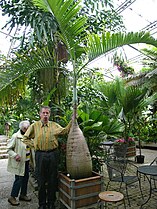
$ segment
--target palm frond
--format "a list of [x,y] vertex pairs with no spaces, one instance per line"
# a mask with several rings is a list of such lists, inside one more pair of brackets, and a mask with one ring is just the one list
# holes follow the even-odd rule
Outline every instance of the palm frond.
[[99,35],[95,34],[89,34],[87,45],[87,48],[88,62],[90,62],[97,58],[98,57],[109,52],[114,49],[115,49],[124,45],[140,43],[144,43],[149,44],[156,46],[157,46],[157,40],[156,40],[152,37],[151,37],[149,33],[141,32],[138,33],[137,31],[136,33],[130,32],[125,34],[120,32],[115,34],[111,34],[110,32],[106,32],[101,35],[101,38]]
[[3,106],[8,105],[6,104],[12,105],[16,102],[19,97],[19,96],[23,96],[24,95],[27,81],[27,77],[24,75],[19,75],[21,76],[17,76],[19,77],[14,79],[15,80],[10,80],[10,82],[5,83],[4,87],[3,85],[3,88],[1,84],[0,95],[0,105]]
[[34,4],[39,7],[52,13],[55,17],[57,21],[61,32],[61,36],[69,51],[70,55],[74,60],[75,56],[75,46],[79,45],[78,44],[76,37],[85,31],[85,27],[86,17],[80,16],[78,16],[78,12],[80,11],[81,7],[80,2],[82,1],[78,1],[74,2],[73,0],[68,0],[64,1],[60,0],[33,0]]
[[146,72],[140,72],[140,73],[135,75],[131,77],[126,80],[126,84],[129,86],[140,86],[140,87],[149,89],[149,91],[156,92],[157,88],[157,81],[156,83],[157,77],[157,67],[156,69]]
[[144,88],[143,90],[135,87],[127,87],[124,92],[124,94],[119,97],[119,99],[123,108],[124,114],[130,113],[131,112],[135,112],[133,111],[137,110],[140,105],[140,102],[143,101],[146,96],[147,91]]
[[[4,68],[0,73],[0,103],[12,104],[17,101],[17,98],[24,93],[25,86],[27,83],[28,79],[30,75],[37,71],[40,71],[42,75],[44,81],[44,75],[46,79],[45,78],[46,85],[52,86],[53,82],[53,76],[47,76],[49,72],[55,70],[56,68],[54,61],[53,52],[48,49],[48,47],[44,47],[46,48],[32,50],[28,53],[24,54],[16,54],[17,57],[10,63],[9,61]],[[61,72],[65,70],[66,69],[60,68],[58,68]],[[63,91],[65,89],[63,86],[59,88]],[[62,80],[61,84],[63,85],[64,78],[62,78]],[[48,73],[42,74],[42,73],[44,71]]]

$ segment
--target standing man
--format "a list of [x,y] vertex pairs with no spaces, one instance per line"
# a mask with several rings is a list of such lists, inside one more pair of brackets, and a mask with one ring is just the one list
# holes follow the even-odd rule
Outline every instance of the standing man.
[[57,188],[57,187],[58,164],[59,160],[58,141],[57,137],[59,136],[57,135],[65,134],[69,132],[71,126],[71,122],[64,128],[62,127],[58,124],[49,120],[50,114],[50,107],[46,106],[42,106],[40,110],[40,120],[32,124],[29,128],[25,134],[23,139],[26,144],[29,144],[29,139],[33,139],[34,146],[35,152],[35,161],[36,167],[35,171],[37,176],[38,188],[39,209],[46,209],[46,205],[49,209],[55,209],[56,192]]
[[30,124],[30,122],[28,121],[21,121],[19,124],[19,128],[18,132],[14,133],[11,138],[8,142],[7,147],[7,151],[9,155],[7,168],[8,172],[15,174],[15,180],[11,191],[11,195],[8,199],[8,201],[11,205],[16,206],[20,204],[16,199],[20,192],[19,200],[24,201],[31,201],[31,198],[27,196],[27,188],[29,176],[29,170],[30,152],[30,148],[23,143],[22,140],[24,134],[28,128]]

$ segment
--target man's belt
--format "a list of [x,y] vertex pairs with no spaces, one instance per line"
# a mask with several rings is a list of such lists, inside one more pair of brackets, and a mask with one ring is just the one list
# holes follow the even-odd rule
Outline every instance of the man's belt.
[[36,152],[43,152],[47,153],[56,151],[57,149],[56,147],[55,149],[45,150],[36,150]]

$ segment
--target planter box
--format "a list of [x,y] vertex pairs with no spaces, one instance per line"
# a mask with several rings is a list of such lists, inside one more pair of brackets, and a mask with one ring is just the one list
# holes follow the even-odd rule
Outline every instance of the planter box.
[[136,145],[131,145],[127,146],[125,143],[124,145],[118,146],[114,146],[114,151],[116,156],[119,157],[126,157],[124,156],[128,157],[126,158],[136,156]]
[[136,156],[136,146],[134,145],[129,145],[127,148],[126,157],[131,157]]
[[127,144],[121,144],[120,146],[118,145],[114,145],[114,151],[116,156],[119,157],[125,157],[127,152]]
[[97,203],[98,199],[98,195],[102,190],[103,192],[103,177],[97,173],[93,172],[93,176],[88,178],[81,179],[75,180],[76,179],[71,179],[66,175],[62,173],[59,174],[59,199],[63,204],[65,206],[69,209],[75,209],[80,208],[85,206],[90,205]]

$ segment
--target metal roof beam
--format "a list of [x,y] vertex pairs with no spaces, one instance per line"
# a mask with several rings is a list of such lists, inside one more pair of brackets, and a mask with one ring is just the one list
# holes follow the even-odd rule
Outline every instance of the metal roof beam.
[[121,4],[116,10],[116,13],[117,11],[119,15],[121,12],[122,12],[137,0],[127,0]]

